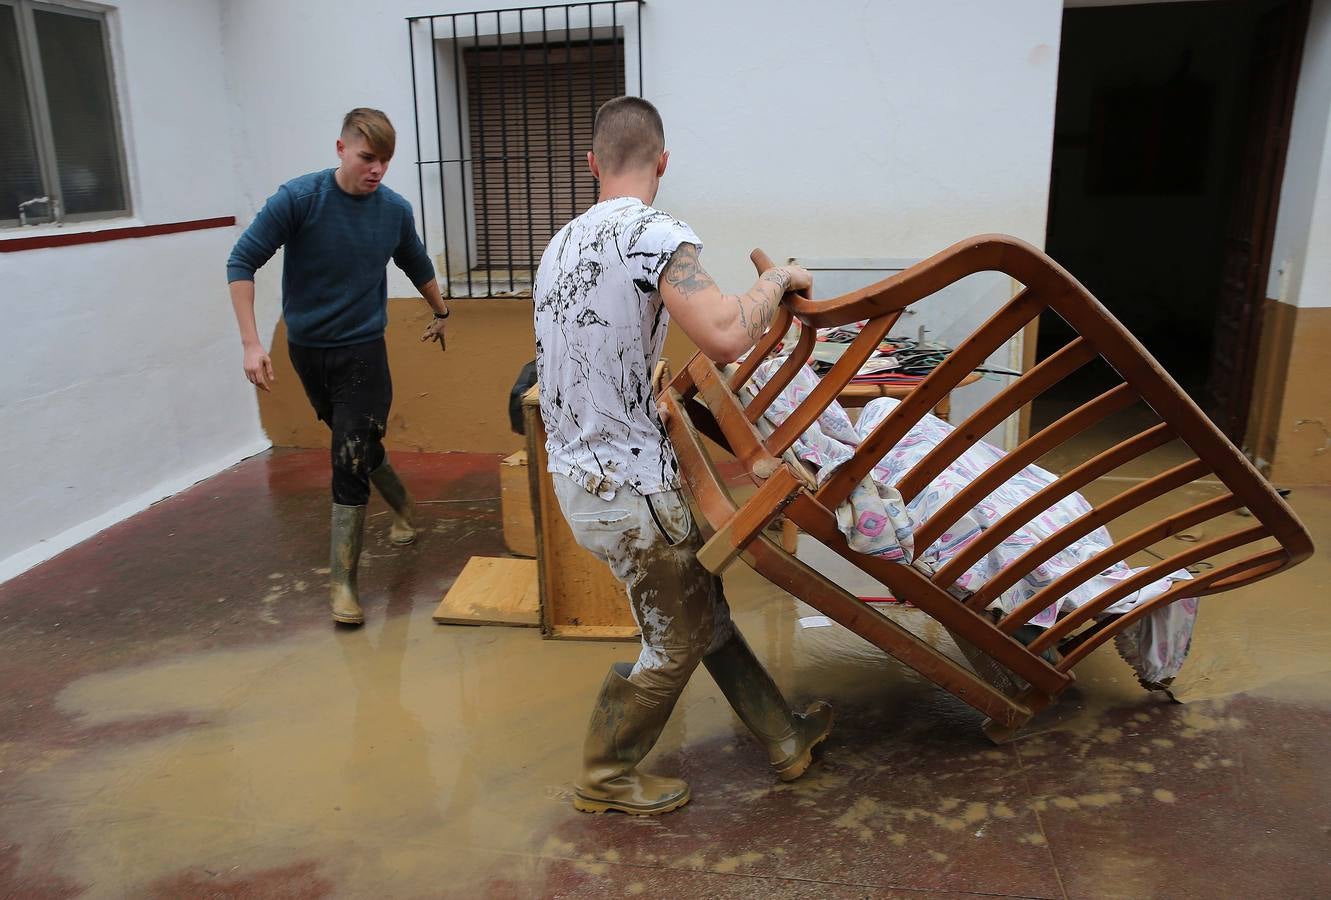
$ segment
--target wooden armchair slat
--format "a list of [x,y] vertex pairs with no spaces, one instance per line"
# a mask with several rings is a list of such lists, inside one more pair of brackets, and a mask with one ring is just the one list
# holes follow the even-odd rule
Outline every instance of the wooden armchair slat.
[[1042,610],[1080,586],[1112,564],[1122,561],[1167,537],[1177,534],[1239,507],[1238,499],[1232,493],[1226,493],[1142,529],[1070,570],[1004,616],[999,623],[999,629],[1010,635]]
[[[899,404],[867,437],[852,460],[843,465],[824,485],[819,493],[823,504],[834,507],[844,501],[855,487],[872,469],[878,460],[900,441],[920,418],[928,413],[964,379],[971,371],[1039,314],[1042,308],[1038,294],[1024,290],[964,341]],[[855,373],[851,372],[832,395],[838,393]],[[828,386],[833,373],[829,373],[820,386]]]
[[842,356],[796,412],[778,426],[768,440],[768,446],[776,456],[784,453],[835,400],[839,392],[877,349],[900,314],[893,312],[867,323]]
[[699,398],[707,407],[724,436],[727,449],[745,463],[750,470],[761,473],[760,477],[765,479],[773,473],[779,463],[775,455],[769,451],[757,427],[750,421],[713,362],[700,354],[689,361],[688,371]]
[[1024,374],[964,421],[943,441],[898,482],[897,487],[904,500],[910,501],[949,465],[992,429],[1050,388],[1096,357],[1095,349],[1082,338],[1078,337]]
[[1078,408],[1022,443],[950,501],[933,517],[921,525],[916,532],[916,546],[922,550],[931,545],[964,514],[999,486],[1042,456],[1093,425],[1133,404],[1137,399],[1128,385],[1123,384],[1109,390]]
[[1118,467],[1170,442],[1175,437],[1166,423],[1159,424],[1098,454],[1074,468],[1009,512],[962,549],[954,558],[938,570],[935,580],[937,584],[949,584],[1036,515]]
[[1052,645],[1120,599],[1151,583],[1208,558],[1262,539],[1269,534],[1261,524],[1237,532],[1201,543],[1141,570],[1119,584],[1099,595],[1089,603],[1067,614],[1028,645],[1033,652],[1039,652]]
[[1026,573],[1097,529],[1106,525],[1125,513],[1191,482],[1206,472],[1205,464],[1199,460],[1190,460],[1144,481],[1093,509],[1032,548],[1003,569],[965,601],[972,609],[982,609],[1016,583]]
[[[1137,342],[1075,279],[1041,252],[1014,238],[990,234],[959,243],[890,279],[824,302],[790,294],[754,352],[726,378],[701,355],[694,358],[662,389],[657,404],[707,538],[699,559],[715,572],[740,557],[757,571],[989,716],[986,732],[995,740],[1005,739],[1072,682],[1072,667],[1101,644],[1170,603],[1245,586],[1296,564],[1313,552],[1307,532],[1280,497]],[[1046,310],[1061,316],[1078,337],[1000,391],[900,477],[895,485],[907,503],[918,498],[992,428],[1099,358],[1108,364],[1122,381],[1021,442],[914,528],[915,565],[853,551],[838,524],[837,509],[894,446],[993,352]],[[830,406],[908,307],[964,277],[983,271],[1004,272],[1021,285],[1020,291],[965,340],[866,435],[849,460],[817,484],[803,463],[783,455]],[[917,558],[1005,482],[1056,448],[1069,453],[1071,437],[1135,404],[1145,404],[1159,421],[1115,445],[1092,453],[999,517],[933,571]],[[773,543],[762,529],[781,516],[947,628],[978,670],[956,663]],[[1153,475],[1048,533],[969,592],[958,589],[958,579],[1047,510],[1104,475],[1174,441],[1193,457]],[[1096,552],[997,614],[990,607],[1039,566],[1105,525],[1201,478],[1213,479],[1225,489],[1218,495],[1147,525]],[[1063,613],[1033,639],[1021,627],[1108,568],[1204,522],[1210,528],[1241,505],[1252,515],[1243,527],[1167,555]],[[784,421],[756,427],[811,355],[816,329],[866,322],[843,356]],[[735,455],[759,490],[741,505],[731,495],[699,433]],[[1141,588],[1202,562],[1213,566],[1122,613],[1112,607]],[[793,322],[801,333],[783,362],[746,405],[743,391],[764,360],[773,357]],[[1012,676],[989,683],[976,672],[996,668]],[[1227,556],[1253,544],[1261,545],[1244,559]],[[757,250],[753,262],[762,271],[771,261]]]
[[[767,411],[774,400],[789,385],[811,354],[817,335],[816,329],[800,324],[800,335],[796,346],[788,358],[768,382],[757,393],[746,409],[746,415],[750,422],[757,423]],[[732,389],[738,393],[747,382],[747,378],[739,382],[738,387],[734,386],[738,378],[731,381]]]
[[1179,583],[1174,588],[1115,619],[1106,621],[1087,638],[1068,650],[1059,664],[1060,668],[1071,669],[1095,648],[1118,632],[1159,608],[1186,597],[1196,597],[1244,586],[1267,577],[1286,566],[1287,554],[1283,548],[1275,548],[1218,568],[1190,582]]

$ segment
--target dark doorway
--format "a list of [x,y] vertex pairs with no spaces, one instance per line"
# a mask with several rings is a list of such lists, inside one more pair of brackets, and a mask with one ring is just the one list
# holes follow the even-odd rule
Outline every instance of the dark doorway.
[[[1256,0],[1252,2],[1190,2],[1068,9],[1063,24],[1046,249],[1108,307],[1233,439],[1241,442],[1250,400],[1273,229],[1308,0]],[[1041,318],[1037,357],[1043,358],[1068,341],[1071,332],[1055,314]]]

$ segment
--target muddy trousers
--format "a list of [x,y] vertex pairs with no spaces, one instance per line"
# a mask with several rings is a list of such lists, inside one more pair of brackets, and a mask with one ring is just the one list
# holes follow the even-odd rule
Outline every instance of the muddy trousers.
[[382,440],[392,400],[392,386],[384,338],[379,339],[343,347],[315,348],[289,344],[290,357],[316,415],[331,429],[332,494],[334,503],[346,506],[365,506],[370,496],[370,474],[385,461]]
[[592,494],[571,479],[557,474],[552,477],[557,498],[577,542],[609,565],[616,577],[626,586],[633,616],[642,633],[641,653],[628,676],[643,704],[673,706],[702,657],[724,646],[735,632],[720,579],[707,571],[696,559],[703,542],[685,500],[677,490],[642,496],[624,487],[609,501]]

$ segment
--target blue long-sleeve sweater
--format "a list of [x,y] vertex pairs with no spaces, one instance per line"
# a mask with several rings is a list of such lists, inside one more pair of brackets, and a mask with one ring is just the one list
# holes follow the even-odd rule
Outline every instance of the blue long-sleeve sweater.
[[295,178],[279,187],[237,242],[227,262],[228,281],[253,280],[255,272],[270,259],[279,247],[285,245],[282,309],[291,343],[309,347],[347,346],[381,337],[387,324],[387,263],[390,257],[418,288],[435,278],[435,271],[415,230],[413,212],[407,200],[382,184],[370,194],[353,196],[336,184],[333,168]]

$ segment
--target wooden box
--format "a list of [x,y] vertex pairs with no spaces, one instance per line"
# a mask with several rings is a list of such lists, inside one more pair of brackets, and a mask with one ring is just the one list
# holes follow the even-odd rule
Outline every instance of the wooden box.
[[501,506],[505,544],[510,552],[517,556],[537,557],[537,550],[531,488],[528,470],[528,456],[526,450],[521,450],[502,460],[500,470]]
[[540,414],[538,386],[528,391],[523,400],[524,425],[528,443],[527,452],[531,502],[535,523],[542,632],[547,638],[568,639],[630,640],[638,635],[624,587],[612,574],[608,566],[576,543],[559,506],[547,468],[545,448],[546,434]]

